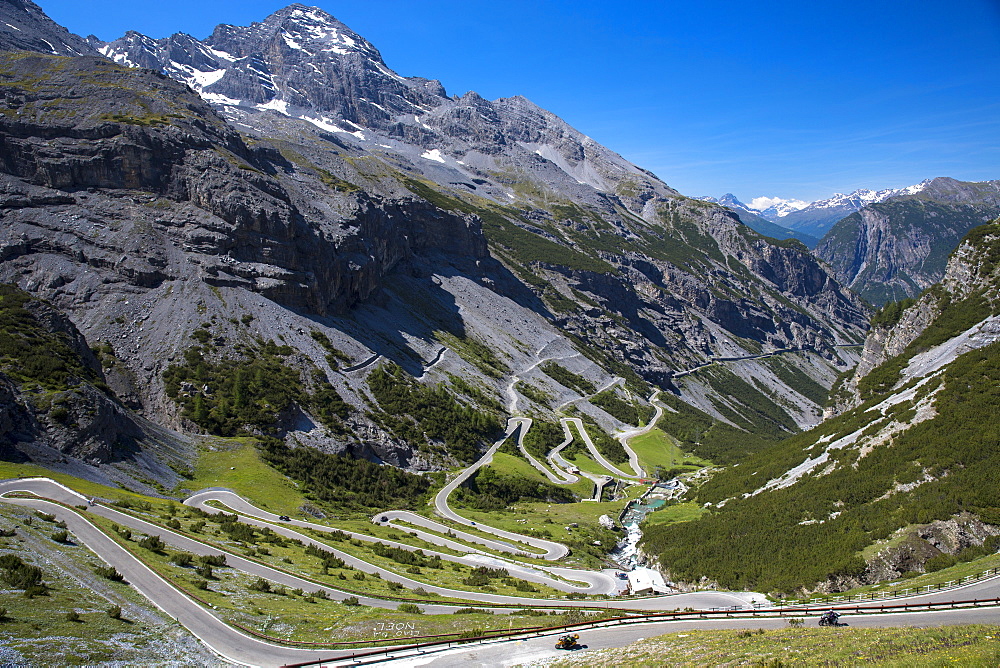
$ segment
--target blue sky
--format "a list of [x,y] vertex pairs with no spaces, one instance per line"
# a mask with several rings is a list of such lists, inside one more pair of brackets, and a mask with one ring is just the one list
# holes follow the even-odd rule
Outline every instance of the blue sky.
[[[734,193],[744,202],[761,195],[813,200],[864,187],[900,187],[941,175],[967,180],[1000,179],[1000,0],[910,1],[686,1],[506,0],[502,2],[444,0],[315,0],[311,3],[328,11],[378,47],[388,65],[401,74],[440,79],[451,95],[473,90],[490,99],[522,94],[690,196]],[[291,3],[265,0],[175,0],[151,4],[120,0],[36,0],[51,17],[74,32],[110,40],[132,28],[156,38],[182,31],[204,39],[218,23],[245,25]]]

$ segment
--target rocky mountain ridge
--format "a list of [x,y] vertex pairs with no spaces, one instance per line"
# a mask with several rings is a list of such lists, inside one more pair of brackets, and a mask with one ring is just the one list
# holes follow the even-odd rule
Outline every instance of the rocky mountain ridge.
[[0,51],[11,51],[22,50],[68,56],[97,55],[87,41],[55,23],[48,18],[40,7],[30,0],[3,0],[0,4]]
[[885,201],[891,198],[919,193],[929,181],[925,181],[919,184],[897,189],[884,189],[876,191],[868,189],[860,189],[848,194],[836,193],[828,198],[811,202],[806,206],[785,212],[780,218],[780,223],[800,232],[820,238],[824,236],[836,222],[870,204]]
[[[202,43],[183,33],[156,41],[133,32],[108,44],[96,44],[103,53],[117,62],[156,69],[190,85],[231,120],[253,131],[264,111],[303,121],[361,148],[399,152],[416,161],[432,180],[460,184],[463,189],[502,203],[508,202],[511,182],[524,170],[570,196],[595,200],[595,190],[637,199],[639,205],[655,196],[675,196],[677,192],[569,126],[564,121],[520,97],[487,101],[473,92],[450,98],[438,81],[416,77],[404,78],[389,69],[376,48],[324,11],[295,3],[248,27],[220,26]],[[432,168],[449,174],[434,175]]]
[[[685,197],[522,97],[487,101],[472,93],[450,98],[432,80],[397,77],[366,42],[320,10],[294,5],[251,27],[222,26],[203,44],[182,35],[153,43],[132,32],[116,45],[99,45],[112,59],[156,66],[181,79],[95,57],[71,59],[37,53],[4,53],[0,65],[3,87],[0,280],[14,283],[66,312],[92,346],[108,349],[107,384],[136,411],[166,427],[192,432],[269,433],[293,442],[416,468],[454,464],[456,448],[439,437],[412,437],[423,417],[387,415],[370,379],[382,368],[398,368],[427,387],[445,391],[455,416],[474,410],[502,417],[511,396],[520,410],[546,417],[569,403],[611,432],[623,424],[537,368],[548,358],[630,403],[662,384],[719,419],[749,429],[761,419],[780,431],[815,422],[821,398],[816,392],[852,362],[851,352],[839,346],[861,341],[868,313],[802,247],[763,240],[725,209]],[[716,357],[739,357],[786,349],[805,350],[809,382],[787,373],[766,374],[738,400],[719,401],[720,385],[694,377],[675,387],[674,375]],[[259,410],[233,405],[217,388],[239,386],[241,395],[270,389],[241,379],[238,368],[255,364],[288,380],[279,396],[261,395]]]
[[[849,194],[837,193],[828,198],[811,202],[773,197],[756,197],[747,205],[730,193],[721,198],[703,197],[699,199],[718,203],[738,212],[744,212],[749,216],[755,216],[778,227],[770,229],[780,234],[768,234],[776,238],[799,238],[812,249],[837,221],[870,204],[884,201],[890,198],[920,193],[930,181],[929,179],[916,185],[903,188],[874,191],[869,189],[859,189]],[[756,224],[746,223],[763,234],[767,233],[757,228],[759,221],[751,219]]]

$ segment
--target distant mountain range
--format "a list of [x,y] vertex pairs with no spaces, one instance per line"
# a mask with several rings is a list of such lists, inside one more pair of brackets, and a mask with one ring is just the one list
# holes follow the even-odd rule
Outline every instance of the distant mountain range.
[[756,197],[751,200],[750,205],[751,209],[758,211],[762,217],[773,222],[780,218],[793,212],[807,207],[811,203],[800,200],[790,199],[784,199],[776,197]]
[[738,215],[742,222],[759,233],[777,239],[798,239],[814,250],[815,255],[829,264],[838,280],[875,305],[917,296],[921,291],[941,279],[947,258],[967,231],[1000,215],[1000,181],[963,182],[947,177],[937,177],[906,188],[875,190],[863,189],[810,203],[758,196],[747,205],[730,193],[720,198],[700,198],[723,205]]
[[793,238],[800,241],[810,248],[814,247],[819,241],[819,237],[803,233],[778,224],[763,216],[763,211],[753,208],[743,203],[731,193],[727,193],[720,198],[708,197],[700,197],[701,200],[719,204],[736,213],[744,224],[760,234],[772,238],[781,240]]
[[943,177],[923,182],[920,186],[871,202],[837,222],[814,249],[815,254],[830,265],[838,279],[874,305],[913,297],[942,278],[948,257],[968,230],[1000,216],[1000,181],[963,182]]
[[918,193],[925,187],[928,181],[919,184],[899,189],[887,189],[876,191],[861,189],[846,195],[838,193],[827,199],[813,202],[802,208],[791,210],[776,218],[783,225],[797,231],[819,237],[825,235],[837,221],[868,205],[896,197]]
[[736,212],[744,223],[759,233],[778,239],[797,238],[811,248],[816,246],[821,238],[831,229],[836,222],[870,204],[883,201],[892,197],[914,194],[921,191],[929,181],[925,181],[920,184],[900,189],[888,189],[876,191],[868,189],[860,189],[848,194],[837,193],[829,198],[812,202],[774,197],[756,197],[747,205],[730,193],[719,198],[703,197],[699,199],[718,203]]

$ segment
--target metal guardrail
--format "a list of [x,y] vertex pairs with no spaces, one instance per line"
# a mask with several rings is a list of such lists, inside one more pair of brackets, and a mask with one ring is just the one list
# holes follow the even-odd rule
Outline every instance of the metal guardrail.
[[940,583],[879,592],[871,592],[864,594],[842,595],[827,597],[812,597],[807,601],[792,605],[806,605],[820,603],[827,603],[881,600],[916,596],[956,588],[984,579],[1000,575],[1000,568],[993,568],[979,573]]
[[[762,609],[746,611],[735,605],[733,609],[709,611],[665,612],[599,621],[533,629],[529,630],[490,632],[497,635],[486,635],[458,640],[428,642],[397,646],[393,648],[356,653],[326,660],[285,665],[281,668],[298,668],[319,667],[329,664],[342,664],[364,665],[398,657],[390,656],[396,653],[407,656],[425,654],[425,650],[446,649],[461,645],[538,637],[569,631],[576,631],[622,625],[692,619],[698,620],[747,618],[751,619],[774,618],[781,619],[800,616],[820,615],[831,609],[828,605],[805,608]],[[943,602],[903,603],[893,605],[841,606],[832,609],[855,614],[885,614],[979,607],[1000,607],[1000,598]]]

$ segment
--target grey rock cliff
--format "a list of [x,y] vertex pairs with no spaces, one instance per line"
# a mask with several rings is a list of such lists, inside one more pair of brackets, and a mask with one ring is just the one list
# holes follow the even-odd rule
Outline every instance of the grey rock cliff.
[[915,296],[942,278],[948,256],[968,230],[1000,215],[1000,181],[965,183],[948,178],[937,178],[925,184],[920,193],[895,197],[869,205],[839,221],[816,247],[815,253],[832,267],[838,279],[874,303],[879,304]]
[[97,55],[95,49],[84,40],[51,20],[40,7],[30,0],[0,0],[0,51],[34,51],[51,54],[71,56],[90,55]]
[[[997,303],[995,265],[986,255],[988,246],[980,239],[966,240],[951,254],[942,278],[932,289],[925,292],[911,305],[900,313],[898,318],[887,324],[874,327],[869,331],[860,360],[843,390],[838,393],[833,412],[841,412],[859,404],[858,383],[876,368],[906,351],[914,341],[934,323],[947,305],[961,302],[976,294],[985,296],[987,304]],[[995,224],[983,227],[987,238],[996,240]],[[974,324],[991,315],[988,308],[981,313],[973,315]],[[962,331],[954,331],[953,336],[960,335]]]
[[[209,284],[243,286],[290,306],[308,308],[318,313],[341,312],[377,289],[380,279],[397,264],[421,252],[451,253],[467,262],[485,256],[485,242],[473,217],[446,213],[419,201],[383,202],[358,193],[342,198],[353,213],[347,220],[326,221],[305,218],[306,195],[293,195],[277,179],[281,157],[253,150],[195,95],[153,72],[129,70],[97,59],[67,61],[41,55],[13,60],[6,102],[13,113],[0,120],[0,169],[6,174],[4,254],[8,260],[48,250],[101,268],[113,268],[120,280],[148,289],[189,272],[197,264]],[[104,190],[143,192],[137,199],[151,205],[137,217],[134,212],[119,222],[132,231],[119,230],[115,241],[104,240],[89,221],[93,218],[120,218],[112,210],[121,207]],[[17,87],[17,77],[47,76],[47,84],[36,90]],[[51,239],[52,217],[75,221]],[[135,91],[139,102],[122,102],[117,91],[123,88]],[[176,249],[193,254],[185,259]],[[57,208],[37,210],[47,204]]]

